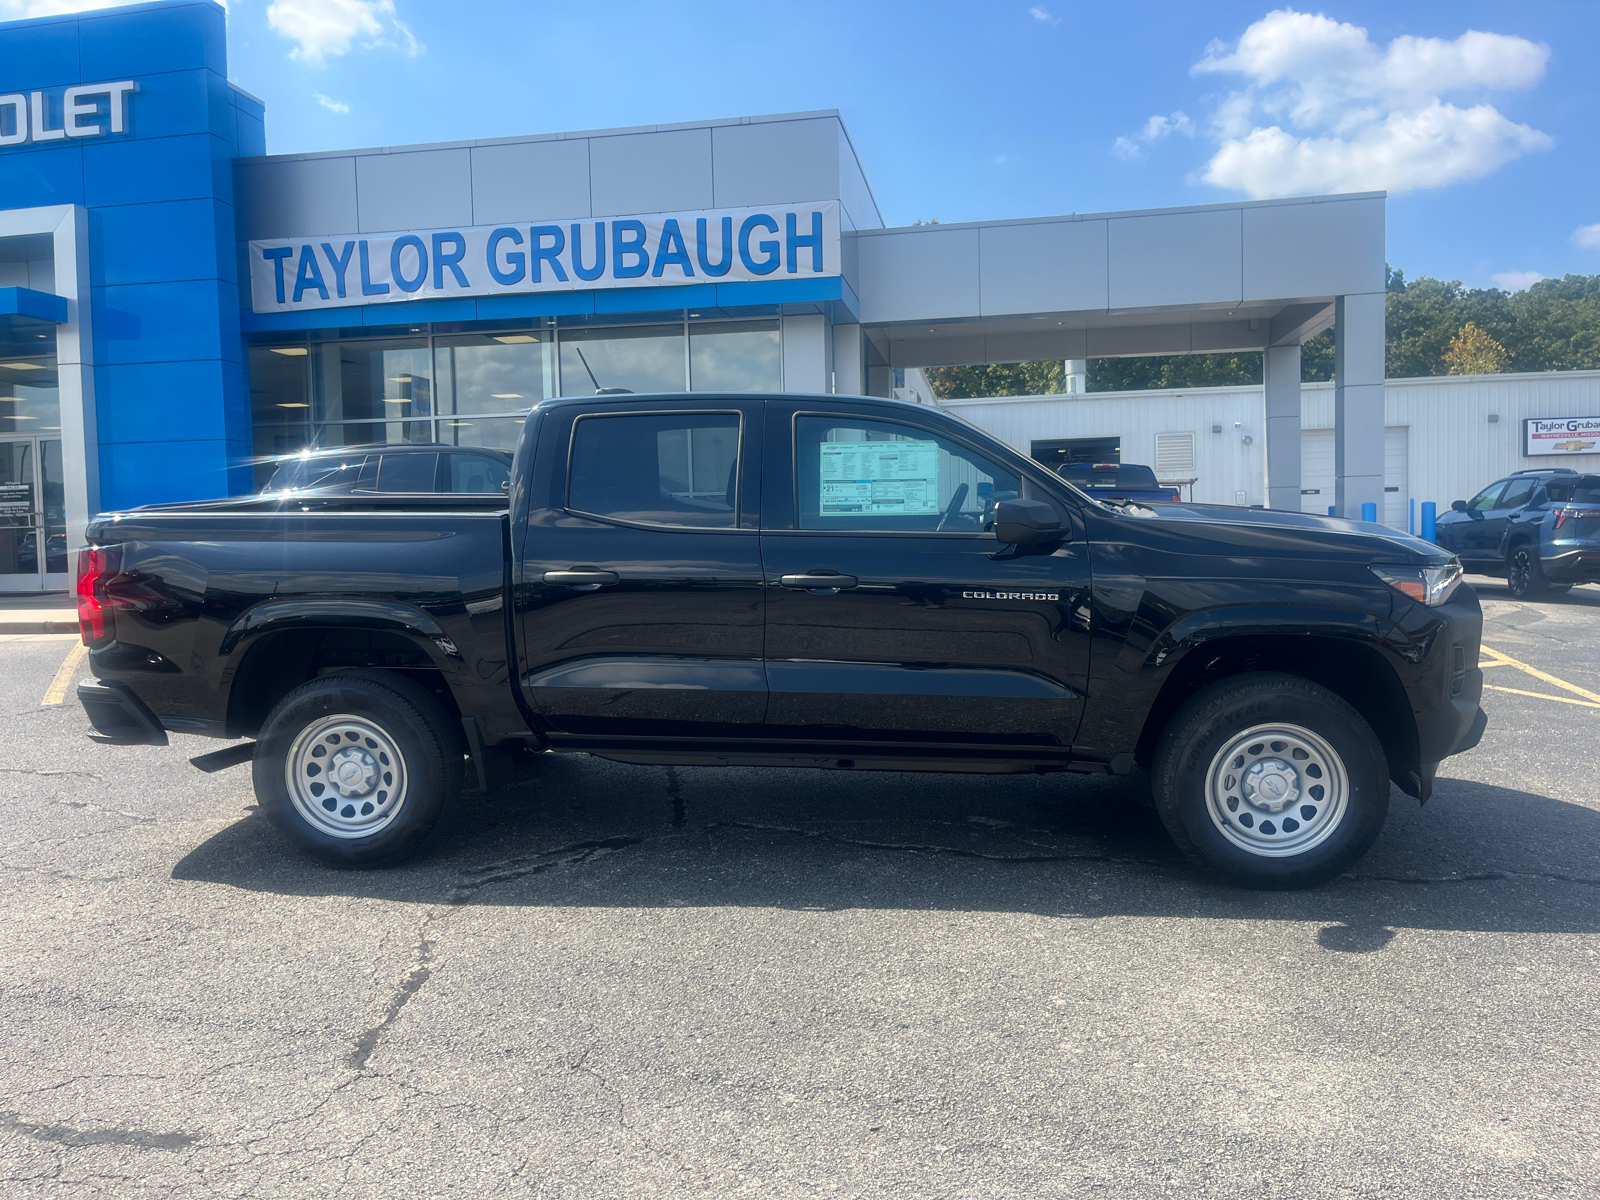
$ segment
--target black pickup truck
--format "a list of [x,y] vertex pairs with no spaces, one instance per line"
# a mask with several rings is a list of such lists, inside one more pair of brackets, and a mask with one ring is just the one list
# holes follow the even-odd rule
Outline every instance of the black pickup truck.
[[930,407],[861,397],[598,395],[543,401],[526,420],[507,495],[268,495],[142,508],[95,519],[79,563],[80,614],[94,676],[77,691],[101,742],[167,744],[167,731],[253,741],[195,759],[204,770],[251,760],[260,806],[301,850],[340,865],[386,864],[416,850],[467,783],[494,788],[516,747],[582,752],[631,763],[975,772],[1149,772],[1159,815],[1186,854],[1246,886],[1303,887],[1336,875],[1370,847],[1385,817],[1391,784],[1426,801],[1438,763],[1481,738],[1480,609],[1453,556],[1416,539],[1333,518],[1217,507],[1100,502],[962,421]]

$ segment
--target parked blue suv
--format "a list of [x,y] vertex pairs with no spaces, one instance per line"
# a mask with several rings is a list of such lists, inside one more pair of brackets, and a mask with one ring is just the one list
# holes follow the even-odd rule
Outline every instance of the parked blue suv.
[[1468,571],[1505,577],[1513,597],[1534,598],[1567,591],[1574,584],[1600,581],[1600,476],[1560,468],[1519,471],[1490,485],[1469,501],[1454,501],[1452,511],[1437,518],[1436,542],[1455,553]]

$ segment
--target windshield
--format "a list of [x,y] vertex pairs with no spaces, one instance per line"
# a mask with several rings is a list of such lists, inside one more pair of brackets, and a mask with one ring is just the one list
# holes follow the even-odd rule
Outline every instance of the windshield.
[[1107,490],[1155,490],[1159,488],[1158,481],[1151,467],[1140,465],[1097,465],[1091,466],[1074,464],[1061,469],[1059,473],[1062,477],[1091,492]]
[[352,455],[292,459],[281,464],[261,490],[264,493],[312,488],[324,488],[336,486],[353,486],[366,457],[365,453],[358,452]]

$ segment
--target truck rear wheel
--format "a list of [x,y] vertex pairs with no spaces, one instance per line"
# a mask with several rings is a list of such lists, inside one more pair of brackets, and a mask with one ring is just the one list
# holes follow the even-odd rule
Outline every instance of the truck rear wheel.
[[1157,810],[1172,837],[1186,855],[1243,887],[1290,889],[1313,886],[1339,874],[1370,848],[1386,817],[1389,789],[1388,769],[1381,744],[1360,713],[1332,692],[1299,676],[1260,673],[1226,679],[1195,694],[1173,716],[1162,735],[1154,765],[1153,787]]
[[306,854],[334,865],[362,867],[392,863],[415,853],[460,791],[463,771],[459,734],[435,698],[414,683],[387,672],[354,672],[315,679],[288,693],[266,718],[253,762],[254,789],[262,809],[282,834]]

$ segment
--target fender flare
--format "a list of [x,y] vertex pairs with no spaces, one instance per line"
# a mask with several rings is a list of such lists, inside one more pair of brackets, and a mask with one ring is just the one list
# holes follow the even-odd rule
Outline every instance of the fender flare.
[[420,643],[427,643],[446,661],[440,665],[455,674],[464,666],[464,659],[458,647],[434,618],[420,609],[397,601],[335,597],[301,597],[289,599],[265,601],[250,608],[236,618],[223,636],[219,649],[220,656],[230,657],[241,644],[263,633],[300,628],[344,628],[388,631],[405,635]]

